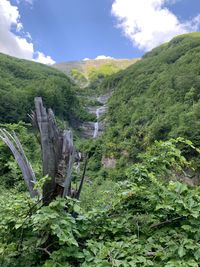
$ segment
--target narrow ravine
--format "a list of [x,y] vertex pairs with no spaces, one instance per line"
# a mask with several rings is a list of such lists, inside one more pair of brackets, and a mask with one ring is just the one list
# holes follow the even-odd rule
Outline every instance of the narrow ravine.
[[103,131],[104,127],[104,124],[102,120],[101,122],[101,116],[106,112],[107,108],[107,102],[110,96],[111,95],[101,95],[103,96],[95,97],[95,99],[102,105],[100,106],[96,106],[88,107],[88,111],[91,113],[96,115],[96,121],[94,122],[84,122],[82,125],[81,130],[82,128],[83,137],[87,138],[87,139],[91,138],[95,139],[99,136],[100,136]]
[[103,132],[103,127],[102,123],[99,122],[99,120],[102,114],[106,112],[107,106],[107,102],[109,98],[109,95],[102,95],[97,98],[97,101],[101,103],[104,106],[99,107],[98,106],[96,110],[95,114],[96,112],[96,117],[97,121],[94,124],[94,129],[93,138],[97,138],[99,134],[99,131]]

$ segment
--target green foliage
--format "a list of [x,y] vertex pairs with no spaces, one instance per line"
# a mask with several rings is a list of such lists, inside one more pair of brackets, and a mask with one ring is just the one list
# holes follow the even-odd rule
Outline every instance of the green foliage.
[[71,267],[102,266],[131,267],[150,266],[161,267],[194,266],[198,267],[200,258],[199,232],[200,222],[200,192],[199,187],[191,188],[179,182],[168,181],[160,178],[169,177],[176,170],[183,171],[184,167],[189,166],[178,147],[181,142],[195,150],[191,142],[181,139],[164,142],[158,142],[139,157],[142,159],[140,165],[135,164],[127,170],[127,180],[117,183],[109,198],[104,198],[105,204],[101,203],[88,212],[83,212],[77,200],[58,198],[48,206],[43,206],[41,202],[36,200],[31,200],[24,195],[11,194],[2,190],[0,200],[0,215],[2,219],[0,223],[0,263],[2,267],[13,267],[28,266],[49,267],[62,266]]
[[34,188],[36,190],[40,193],[41,196],[42,194],[43,187],[46,182],[51,181],[51,177],[50,177],[47,175],[41,178],[35,183]]
[[[76,144],[78,148],[90,157],[81,202],[68,198],[57,198],[46,207],[39,199],[30,200],[25,193],[20,193],[21,179],[20,173],[7,148],[0,142],[0,178],[4,187],[0,188],[0,215],[2,219],[0,223],[0,267],[22,267],[26,266],[35,267],[84,267],[88,266],[107,267],[141,267],[145,266],[166,267],[198,267],[200,260],[200,187],[191,187],[181,182],[185,178],[186,174],[194,172],[194,167],[198,167],[198,161],[200,140],[199,113],[200,109],[199,98],[199,69],[200,39],[199,34],[191,34],[178,37],[145,55],[143,60],[125,70],[114,75],[102,83],[102,90],[115,89],[116,91],[110,101],[109,113],[107,119],[111,123],[102,139],[95,141],[85,141],[77,139]],[[39,159],[38,154],[39,148],[28,126],[22,123],[18,125],[4,125],[9,130],[15,130],[19,134],[28,157],[33,161],[33,166],[37,169]],[[62,104],[62,97],[56,89],[63,88],[61,83],[57,88],[50,78],[46,87],[49,103],[61,104],[57,109],[57,114],[64,114],[68,101],[74,106],[73,99],[63,98],[67,101]],[[116,168],[110,169],[102,168],[101,164],[102,156],[116,159]],[[102,78],[96,70],[91,72],[91,79],[98,80]],[[41,188],[46,176],[37,183],[37,188]],[[105,76],[110,69],[104,68]],[[182,137],[191,137],[192,142]],[[38,178],[42,176],[38,168]],[[78,72],[74,72],[76,77],[80,76]],[[17,77],[21,75],[17,72]],[[10,191],[5,190],[9,187]]]
[[120,69],[121,68],[112,63],[109,63],[102,65],[98,68],[94,67],[89,67],[88,70],[88,78],[90,82],[90,88],[95,89],[97,88],[99,84],[101,84],[104,79],[110,75],[111,75],[119,71]]
[[[198,148],[200,145],[200,122],[199,118],[200,104],[200,77],[199,73],[200,63],[200,33],[177,36],[172,41],[152,50],[144,56],[142,60],[124,70],[112,75],[101,84],[102,90],[115,90],[110,99],[107,120],[110,124],[103,137],[104,149],[107,155],[113,155],[117,158],[122,156],[124,149],[129,155],[129,159],[137,160],[138,151],[142,151],[156,140],[166,140],[180,136],[191,140]],[[187,151],[189,157],[197,156]]]
[[[58,256],[56,258],[56,250],[59,246],[67,248],[68,247],[75,252],[78,245],[75,236],[79,235],[75,221],[69,212],[76,211],[80,211],[75,201],[62,199],[57,199],[48,206],[42,206],[40,202],[32,202],[23,195],[14,197],[5,202],[5,194],[0,203],[4,204],[0,211],[1,216],[5,219],[1,223],[0,232],[1,230],[0,257],[0,262],[1,266],[14,266],[18,267],[23,266],[42,266],[49,254],[45,255],[45,250],[44,245],[47,244],[50,251],[55,250],[51,258],[54,263]],[[56,265],[51,265],[47,261],[45,266],[54,266]],[[59,259],[62,259],[62,253],[59,254]],[[68,250],[67,252],[70,258],[70,253]],[[58,266],[60,266],[61,262],[58,262]]]
[[[99,176],[94,179],[87,179],[84,185],[81,196],[80,200],[80,204],[83,209],[87,211],[93,209],[101,209],[101,210],[105,209],[109,209],[112,205],[114,199],[115,199],[117,188],[116,182],[110,179],[104,179],[102,175],[101,177],[99,172]],[[94,198],[95,195],[95,200]]]
[[[39,144],[37,139],[32,131],[32,126],[23,122],[19,122],[18,124],[0,124],[0,128],[3,128],[12,133],[13,130],[16,133],[20,140],[24,149],[25,153],[27,157],[30,161],[33,167],[36,177],[41,177],[41,153]],[[26,189],[22,174],[11,152],[7,146],[0,139],[0,185],[6,188],[14,188],[20,191],[25,191]]]
[[52,68],[45,65],[15,58],[6,55],[0,54],[0,74],[1,78],[0,87],[0,123],[10,123],[17,122],[20,120],[27,121],[28,117],[27,114],[34,108],[34,96],[42,96],[46,107],[51,107],[57,116],[64,120],[69,121],[73,123],[76,118],[83,118],[86,116],[86,112],[81,107],[75,95],[77,88],[66,75]]
[[80,72],[80,71],[76,69],[72,69],[70,73],[70,75],[72,78],[79,86],[84,87],[88,84],[88,80],[87,79],[84,75],[84,74]]
[[52,66],[66,74],[77,84],[82,88],[85,89],[83,90],[78,91],[82,94],[85,90],[89,90],[88,89],[87,85],[91,89],[92,93],[97,92],[100,90],[100,86],[102,82],[106,77],[119,71],[119,70],[127,68],[129,66],[139,60],[140,59],[97,59],[99,60],[94,59],[94,60],[90,59],[90,60],[75,61],[69,62],[65,62],[58,64],[54,64],[56,65]]

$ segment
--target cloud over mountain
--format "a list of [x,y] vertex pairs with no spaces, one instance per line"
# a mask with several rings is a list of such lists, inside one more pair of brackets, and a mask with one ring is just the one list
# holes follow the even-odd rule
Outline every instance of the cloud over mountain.
[[114,0],[112,7],[112,15],[116,17],[118,22],[117,26],[123,30],[124,35],[130,39],[134,45],[143,50],[147,51],[151,49],[164,42],[168,41],[176,35],[194,31],[198,31],[200,24],[200,15],[197,16],[190,20],[181,22],[176,15],[171,12],[165,5],[170,3],[173,4],[177,1],[173,0]]
[[96,60],[103,59],[114,59],[114,58],[110,56],[100,55],[95,58]]
[[45,56],[41,51],[35,51],[33,43],[31,41],[31,37],[30,33],[25,33],[23,30],[23,26],[20,20],[20,14],[17,6],[12,5],[9,0],[0,0],[0,26],[1,24],[0,31],[0,52],[13,56],[26,59],[35,61],[46,64],[52,64],[56,62],[49,56]]
[[[102,60],[110,59],[114,59],[114,58],[110,56],[100,55],[95,58],[93,59],[96,60],[101,60],[104,59]],[[83,61],[84,61],[93,60],[89,58],[84,58]]]

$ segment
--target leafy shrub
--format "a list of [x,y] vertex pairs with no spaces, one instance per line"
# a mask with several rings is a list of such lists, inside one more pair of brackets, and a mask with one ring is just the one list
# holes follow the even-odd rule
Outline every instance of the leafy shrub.
[[1,192],[0,203],[1,201],[0,215],[2,219],[0,225],[0,260],[1,266],[26,266],[51,267],[60,266],[73,267],[78,266],[82,267],[89,266],[154,266],[158,267],[165,266],[171,267],[184,266],[194,266],[198,267],[200,258],[199,232],[200,222],[200,191],[198,187],[192,188],[179,182],[167,181],[160,178],[173,173],[174,168],[183,169],[188,163],[177,147],[178,143],[183,142],[195,149],[190,142],[179,139],[166,142],[159,142],[145,153],[141,155],[141,165],[136,164],[127,170],[127,180],[116,184],[109,205],[97,207],[87,212],[82,211],[77,201],[69,198],[65,199],[58,198],[47,206],[43,206],[39,200],[30,200],[26,195]]

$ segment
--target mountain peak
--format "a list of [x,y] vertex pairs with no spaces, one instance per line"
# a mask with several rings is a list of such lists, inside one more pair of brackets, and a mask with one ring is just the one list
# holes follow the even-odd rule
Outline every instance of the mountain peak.
[[93,59],[86,58],[82,60],[78,61],[63,62],[52,66],[59,70],[71,77],[74,81],[82,87],[84,87],[88,85],[91,81],[98,80],[100,76],[102,82],[102,78],[106,77],[119,71],[126,68],[132,64],[133,64],[139,60],[139,58],[127,59],[119,59],[113,58],[109,56],[100,55]]

